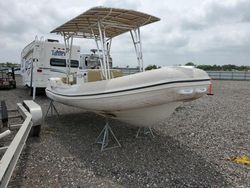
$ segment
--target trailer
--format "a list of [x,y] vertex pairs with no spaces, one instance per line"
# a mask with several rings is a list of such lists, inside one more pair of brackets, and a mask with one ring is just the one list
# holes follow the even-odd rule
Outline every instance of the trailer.
[[[71,57],[66,57],[67,53],[65,52],[68,50],[65,46],[65,44],[61,44],[58,40],[51,39],[43,40],[44,39],[38,40],[37,38],[29,44],[22,50],[21,55],[21,72],[23,85],[27,86],[31,89],[31,93],[37,89],[45,89],[47,85],[49,78],[54,77],[65,77],[68,68],[71,74],[76,74],[79,66],[80,58],[80,46],[72,46],[72,52],[68,55]],[[70,66],[65,66],[68,65],[65,59],[70,59]]]
[[[6,105],[4,101],[1,101],[0,110],[0,141],[4,140],[7,136],[14,136],[10,144],[6,143],[2,146],[0,146],[0,184],[0,188],[6,188],[9,182],[18,160],[21,153],[25,145],[28,136],[39,136],[40,131],[42,123],[42,111],[40,106],[31,100],[27,100],[22,103],[17,103],[17,110],[8,110]],[[19,118],[23,121],[20,124],[19,120],[17,123],[9,123],[9,119],[14,119]],[[16,115],[11,115],[13,113]],[[18,131],[15,130],[18,129]]]

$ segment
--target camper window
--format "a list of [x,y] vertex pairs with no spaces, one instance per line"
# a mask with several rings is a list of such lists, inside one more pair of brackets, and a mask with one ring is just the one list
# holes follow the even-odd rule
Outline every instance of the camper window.
[[[66,67],[66,60],[64,59],[51,58],[50,61],[50,65],[53,66]],[[76,60],[71,60],[71,67],[73,68],[77,68],[79,66],[79,62]]]
[[79,67],[79,62],[76,60],[71,60],[71,66],[72,68],[76,68]]

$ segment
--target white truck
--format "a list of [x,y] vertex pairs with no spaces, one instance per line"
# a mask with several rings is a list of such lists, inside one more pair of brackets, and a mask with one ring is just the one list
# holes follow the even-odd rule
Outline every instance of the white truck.
[[[22,50],[21,55],[21,72],[23,83],[23,85],[33,88],[33,87],[38,89],[42,88],[42,89],[46,88],[49,78],[54,77],[66,77],[66,54],[65,45],[58,42],[58,40],[51,39],[43,40],[38,40],[36,39],[29,44]],[[73,46],[72,48],[70,73],[77,73],[80,61],[80,46]]]

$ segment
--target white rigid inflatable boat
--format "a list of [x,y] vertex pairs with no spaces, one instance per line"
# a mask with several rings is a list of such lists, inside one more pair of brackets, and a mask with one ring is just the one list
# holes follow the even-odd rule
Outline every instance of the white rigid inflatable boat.
[[199,69],[191,67],[164,67],[164,68],[148,71],[126,76],[106,80],[73,85],[64,84],[60,78],[51,78],[46,91],[47,96],[53,100],[64,104],[81,108],[117,119],[134,125],[152,127],[172,114],[173,111],[184,102],[194,100],[205,94],[210,83],[207,73]]
[[[140,33],[140,27],[160,20],[159,18],[138,11],[114,8],[98,7],[94,7],[65,23],[51,32],[63,35],[65,44],[65,52],[67,73],[70,73],[70,69],[72,42],[74,37],[92,39],[94,39],[97,49],[96,51],[99,57],[98,64],[94,69],[101,71],[101,76],[99,80],[92,82],[87,79],[77,79],[78,78],[85,78],[86,74],[81,74],[80,67],[76,76],[77,81],[75,85],[65,84],[69,83],[69,75],[67,74],[67,82],[63,82],[61,78],[51,78],[45,92],[49,98],[55,101],[68,105],[77,107],[119,120],[134,125],[148,127],[152,127],[157,125],[157,123],[168,117],[175,109],[186,101],[191,101],[196,99],[205,94],[210,83],[210,79],[205,71],[192,67],[179,66],[171,67],[164,67],[156,70],[144,71],[141,40]],[[138,63],[138,67],[139,73],[115,78],[110,69],[110,54],[111,42],[113,38],[129,31],[134,45]],[[82,67],[87,66],[87,58],[84,64]]]

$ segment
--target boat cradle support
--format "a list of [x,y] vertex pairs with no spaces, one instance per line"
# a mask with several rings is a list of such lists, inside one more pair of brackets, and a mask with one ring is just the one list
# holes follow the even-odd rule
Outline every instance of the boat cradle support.
[[54,102],[55,101],[51,100],[48,108],[46,114],[44,118],[45,120],[48,116],[48,115],[50,111],[50,115],[53,116],[54,114],[55,113],[58,117],[59,115],[59,113],[56,108],[54,104]]
[[[121,145],[117,138],[116,137],[109,124],[109,121],[107,117],[105,117],[106,124],[105,125],[101,132],[97,138],[96,141],[97,144],[101,144],[101,152],[106,150],[113,149],[119,147],[121,147]],[[111,141],[113,141],[113,143],[110,147]]]
[[42,112],[41,108],[38,104],[31,100],[25,100],[22,104],[20,103],[17,104],[17,110],[20,115],[21,115],[23,120],[24,120],[21,124],[17,124],[9,125],[8,127],[9,129],[0,134],[2,135],[0,138],[1,139],[5,137],[10,134],[12,129],[14,129],[19,128],[19,129],[9,146],[0,147],[0,153],[4,152],[4,153],[0,161],[0,188],[4,188],[7,187],[20,155],[23,149],[27,139],[29,135],[34,136],[38,136],[39,134],[42,123]]
[[147,127],[140,127],[140,129],[139,127],[136,135],[136,138],[147,136],[149,135],[151,138],[155,138],[155,135],[152,129],[153,128]]

